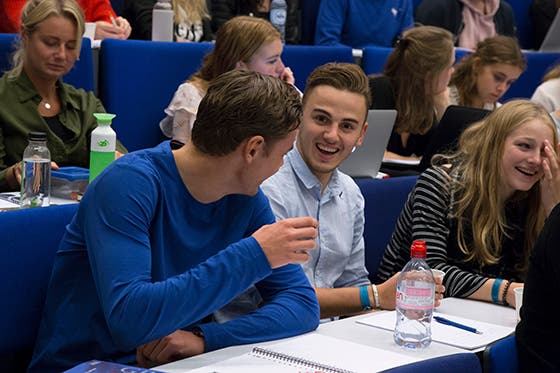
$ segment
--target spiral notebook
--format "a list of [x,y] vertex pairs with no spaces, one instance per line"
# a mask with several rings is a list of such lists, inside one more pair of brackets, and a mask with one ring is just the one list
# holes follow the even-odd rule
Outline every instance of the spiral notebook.
[[315,333],[311,333],[289,339],[279,343],[265,346],[254,346],[251,352],[214,364],[193,370],[189,370],[189,373],[235,373],[240,372],[249,373],[256,372],[279,373],[314,373],[318,372],[327,373],[363,373],[383,370],[418,361],[417,357],[379,349],[356,343]]

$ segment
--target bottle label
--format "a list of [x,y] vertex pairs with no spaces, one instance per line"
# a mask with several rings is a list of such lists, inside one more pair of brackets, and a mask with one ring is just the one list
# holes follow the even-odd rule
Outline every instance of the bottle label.
[[108,138],[96,138],[92,143],[91,149],[92,151],[105,152],[114,152],[115,148],[115,144]]
[[396,305],[401,308],[417,310],[428,310],[433,308],[435,285],[427,282],[410,280],[403,280],[398,284],[396,292]]

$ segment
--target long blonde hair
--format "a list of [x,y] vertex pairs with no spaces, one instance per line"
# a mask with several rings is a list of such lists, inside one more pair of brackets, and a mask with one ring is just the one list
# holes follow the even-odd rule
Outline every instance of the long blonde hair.
[[229,20],[218,29],[214,48],[204,58],[201,69],[188,79],[192,81],[205,91],[209,82],[218,76],[228,71],[235,69],[238,61],[247,62],[263,44],[276,40],[281,40],[281,33],[270,22],[256,17],[244,16],[238,16]]
[[174,11],[174,23],[179,24],[184,23],[188,20],[193,23],[199,23],[206,19],[210,19],[210,15],[207,6],[206,0],[172,0],[173,9],[177,9],[182,8],[186,14],[182,14],[182,12]]
[[51,16],[60,16],[69,19],[76,27],[76,49],[80,51],[82,42],[82,38],[85,28],[85,21],[84,14],[78,3],[74,0],[28,0],[25,4],[21,12],[21,27],[22,29],[19,41],[12,59],[12,69],[7,72],[9,78],[16,78],[21,74],[26,54],[25,46],[21,41],[23,35],[31,36],[36,30],[39,24]]
[[[508,201],[501,200],[499,196],[503,175],[502,160],[506,138],[517,128],[534,119],[539,119],[549,126],[553,134],[552,142],[557,145],[558,139],[555,125],[547,111],[540,105],[527,100],[514,100],[508,102],[493,112],[484,120],[474,124],[465,130],[461,137],[458,152],[448,158],[455,166],[451,173],[452,178],[451,189],[453,200],[451,208],[457,220],[457,240],[461,251],[467,256],[467,260],[474,260],[482,264],[494,264],[500,259],[502,239],[508,235],[507,231],[508,227],[505,214],[505,205]],[[528,192],[516,191],[509,201],[514,201],[526,199],[528,204],[528,214],[526,218],[524,247],[526,263],[518,263],[522,273],[526,270],[529,253],[544,222],[545,214],[540,201],[540,185],[538,181]],[[472,242],[468,242],[464,235],[469,226],[472,228]]]
[[425,93],[426,82],[431,82],[450,65],[454,48],[453,35],[448,31],[434,26],[421,26],[405,31],[394,50],[389,56],[383,70],[383,74],[389,78],[393,87],[398,115],[395,127],[398,132],[407,132],[415,134],[424,134],[432,127],[434,114],[434,97]]

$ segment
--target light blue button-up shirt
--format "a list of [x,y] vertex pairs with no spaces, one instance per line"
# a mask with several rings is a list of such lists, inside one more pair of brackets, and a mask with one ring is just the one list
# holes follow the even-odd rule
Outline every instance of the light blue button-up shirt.
[[294,147],[285,157],[283,165],[278,172],[266,180],[261,187],[268,198],[277,220],[293,217],[311,216],[319,221],[319,232],[316,249],[310,251],[310,259],[302,266],[312,286],[322,288],[333,288],[357,286],[370,284],[365,266],[363,233],[364,227],[364,199],[357,185],[349,176],[335,169],[324,191],[321,193],[322,185],[316,176],[312,174],[296,147]]

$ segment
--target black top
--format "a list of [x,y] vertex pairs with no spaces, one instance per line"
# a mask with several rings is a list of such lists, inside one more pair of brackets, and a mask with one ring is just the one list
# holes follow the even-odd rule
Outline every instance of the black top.
[[[212,25],[212,29],[215,34],[218,28],[228,20],[239,15],[249,15],[251,14],[257,17],[269,20],[269,13],[264,13],[256,11],[256,9],[250,9],[246,1],[240,0],[211,0]],[[287,16],[285,30],[285,38],[286,44],[299,44],[301,35],[299,19],[300,17],[299,0],[286,0],[287,6]]]
[[520,368],[519,372],[560,372],[560,355],[558,351],[558,335],[560,335],[560,324],[555,320],[556,314],[557,295],[560,294],[560,252],[559,248],[560,238],[560,205],[557,205],[550,214],[538,238],[531,256],[529,268],[524,286],[523,303],[520,314],[521,320],[516,329],[516,338]]
[[[434,115],[434,121],[430,130],[424,134],[410,134],[406,146],[403,146],[400,134],[393,130],[387,146],[387,150],[402,156],[411,156],[414,154],[417,156],[422,156],[429,141],[433,134],[434,130],[437,126],[437,121]],[[382,75],[370,77],[369,80],[372,98],[372,104],[370,109],[396,109],[396,102],[393,88],[390,79]]]

